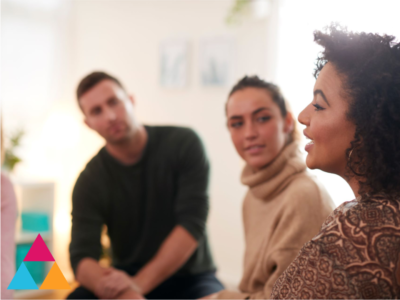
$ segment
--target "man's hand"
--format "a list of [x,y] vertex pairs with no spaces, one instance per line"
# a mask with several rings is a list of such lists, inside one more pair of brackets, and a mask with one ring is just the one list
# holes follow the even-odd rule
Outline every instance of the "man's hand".
[[216,299],[218,293],[214,293],[209,295],[208,295],[201,298],[198,300],[205,299]]
[[132,288],[132,281],[129,275],[122,271],[112,268],[108,268],[97,284],[95,291],[95,294],[101,298],[106,299],[110,299],[125,295],[126,296],[135,297],[131,299],[144,299],[143,296],[135,292]]

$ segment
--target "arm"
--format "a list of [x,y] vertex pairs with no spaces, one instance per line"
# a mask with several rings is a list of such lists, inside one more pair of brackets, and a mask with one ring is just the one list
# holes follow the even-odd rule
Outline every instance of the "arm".
[[155,288],[162,282],[176,272],[188,259],[197,247],[197,242],[187,230],[181,226],[177,225],[168,236],[163,243],[153,259],[142,268],[133,278],[134,282],[141,288],[141,294],[146,294]]
[[176,226],[167,237],[156,254],[151,261],[142,268],[135,277],[134,280],[141,289],[143,294],[146,294],[153,289],[183,266],[197,248],[199,240],[204,237],[205,231],[206,221],[208,213],[208,197],[207,190],[208,186],[209,164],[203,147],[200,139],[193,131],[188,130],[180,141],[172,143],[178,145],[176,161],[177,175],[177,193],[174,210],[175,210]]
[[12,290],[6,290],[11,281],[15,273],[15,230],[17,214],[17,209],[15,193],[11,182],[5,175],[1,174],[1,298],[12,298],[13,292]]
[[101,235],[101,230],[104,223],[100,207],[101,199],[98,189],[90,179],[90,175],[86,175],[85,170],[79,177],[74,188],[72,199],[72,224],[70,249],[70,261],[77,280],[81,285],[93,292],[94,292],[96,283],[103,274],[105,270],[98,263],[101,253],[101,245],[100,241]]
[[89,290],[96,293],[97,284],[103,276],[107,274],[107,270],[99,265],[98,261],[92,258],[88,257],[81,259],[76,269],[76,280],[83,286]]

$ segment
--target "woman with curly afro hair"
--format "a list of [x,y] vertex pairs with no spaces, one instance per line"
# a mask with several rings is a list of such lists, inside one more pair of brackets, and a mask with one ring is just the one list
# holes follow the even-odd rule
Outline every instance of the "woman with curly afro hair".
[[308,153],[306,162],[309,168],[318,169],[339,175],[346,180],[354,192],[356,199],[342,204],[327,218],[318,234],[303,246],[297,257],[277,280],[270,297],[280,299],[305,298],[309,299],[364,298],[400,298],[400,45],[393,36],[364,33],[354,33],[335,25],[331,25],[326,32],[314,32],[315,41],[325,49],[318,59],[315,73],[316,81],[313,93],[313,101],[299,114],[299,121],[306,126],[303,134],[311,140],[305,148]]

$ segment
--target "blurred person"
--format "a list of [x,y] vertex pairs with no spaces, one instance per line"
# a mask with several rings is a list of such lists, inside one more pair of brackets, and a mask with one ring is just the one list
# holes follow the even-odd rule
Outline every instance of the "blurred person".
[[[192,129],[168,126],[143,126],[134,115],[135,99],[127,93],[118,79],[102,72],[94,72],[82,79],[77,89],[78,103],[84,115],[84,122],[105,139],[105,145],[87,165],[77,180],[73,193],[72,226],[72,237],[70,247],[70,259],[77,281],[82,285],[70,294],[68,298],[144,298],[162,299],[197,298],[219,291],[224,288],[215,276],[215,268],[209,246],[206,230],[206,221],[209,207],[208,198],[209,164],[201,140]],[[112,267],[103,269],[98,262],[101,252],[100,234],[103,224],[107,225],[111,243]]]
[[[12,299],[14,290],[7,290],[7,288],[11,282],[15,274],[15,231],[17,215],[17,211],[16,198],[13,186],[9,178],[1,171],[1,299]],[[3,131],[1,126],[1,161],[3,164],[4,158],[4,154]]]
[[305,242],[317,233],[326,217],[333,211],[334,205],[325,188],[308,173],[296,139],[295,121],[278,86],[264,81],[255,76],[251,77],[246,76],[231,89],[226,105],[227,125],[234,145],[238,153],[246,163],[241,176],[241,182],[249,188],[243,203],[243,217],[245,236],[244,272],[239,286],[240,292],[224,290],[208,298],[243,299],[255,299],[268,298],[275,281],[293,260]]
[[325,49],[318,59],[315,74],[316,78],[313,101],[299,114],[299,121],[306,126],[303,134],[312,141],[305,147],[308,154],[306,161],[308,167],[339,175],[346,180],[354,193],[355,199],[342,204],[326,220],[319,233],[304,245],[296,259],[276,282],[271,297],[279,299],[355,299],[400,298],[400,292],[400,45],[393,36],[350,32],[338,25],[332,24],[325,32],[315,31],[314,40]]

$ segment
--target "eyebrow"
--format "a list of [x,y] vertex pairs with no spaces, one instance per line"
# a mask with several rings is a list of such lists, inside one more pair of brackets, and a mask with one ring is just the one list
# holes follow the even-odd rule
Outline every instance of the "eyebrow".
[[326,102],[329,107],[330,105],[325,95],[322,90],[318,89],[316,90],[315,90],[313,94],[314,94],[315,97],[317,94],[321,95],[321,96],[325,102]]
[[[270,110],[270,108],[266,107],[263,107],[259,108],[252,112],[252,115],[255,115],[261,111],[266,110]],[[232,116],[228,119],[241,119],[242,117],[243,116],[233,115],[235,116]]]

